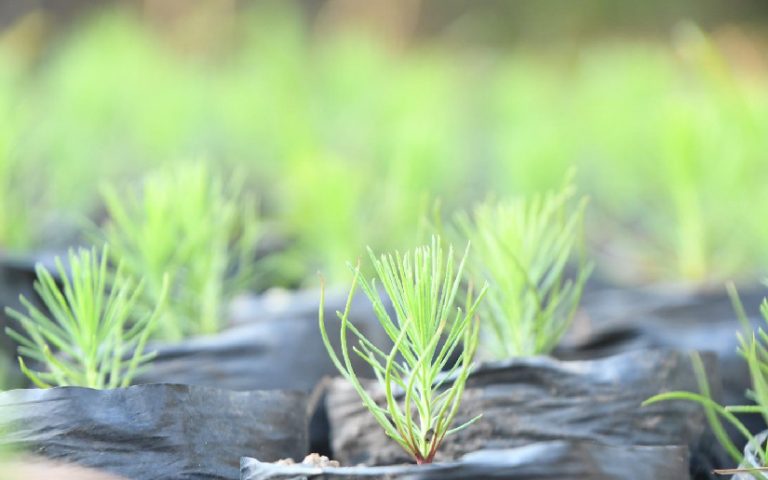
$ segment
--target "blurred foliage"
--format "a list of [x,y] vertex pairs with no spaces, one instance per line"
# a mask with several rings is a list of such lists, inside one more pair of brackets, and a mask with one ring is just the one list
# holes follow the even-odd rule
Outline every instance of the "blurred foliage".
[[[768,205],[768,83],[768,74],[758,60],[738,63],[692,24],[678,24],[669,41],[598,41],[575,47],[520,45],[511,50],[478,49],[453,43],[451,33],[440,41],[418,43],[406,49],[390,38],[350,29],[312,31],[304,10],[289,2],[263,2],[243,11],[215,10],[215,34],[201,27],[202,12],[171,23],[154,10],[106,10],[58,36],[35,55],[0,44],[0,197],[0,249],[29,249],[50,243],[46,222],[76,214],[99,218],[104,209],[96,187],[100,182],[138,183],[147,170],[183,158],[213,158],[224,172],[238,167],[252,189],[258,191],[270,235],[285,241],[284,283],[315,282],[318,267],[331,284],[349,281],[345,263],[362,255],[367,244],[377,251],[407,250],[415,244],[424,207],[439,197],[445,211],[466,207],[492,190],[502,196],[557,189],[565,172],[576,165],[578,190],[593,197],[585,234],[600,271],[622,281],[680,280],[704,283],[734,276],[748,277],[768,266],[768,225],[758,216]],[[731,35],[728,52],[760,51],[746,36]]]
[[24,144],[24,134],[30,124],[23,105],[16,95],[21,89],[18,71],[19,67],[12,56],[0,47],[0,133],[0,195],[0,245],[10,249],[19,249],[28,246],[34,237],[32,220],[35,195],[31,190],[34,186],[22,180],[29,177],[32,172],[23,164],[21,148]]
[[129,274],[144,277],[145,287],[134,309],[139,316],[152,311],[166,295],[170,278],[170,290],[159,320],[159,326],[152,334],[159,338],[176,341],[196,335],[218,333],[225,325],[226,313],[229,302],[235,295],[256,287],[261,266],[256,263],[256,246],[262,230],[256,198],[243,190],[243,178],[223,179],[205,161],[173,165],[147,175],[141,193],[120,191],[113,186],[105,186],[103,193],[110,219],[95,235],[97,242],[102,241],[111,246],[113,258],[122,263]]
[[[467,265],[468,282],[487,280],[489,287],[484,301],[477,310],[482,318],[481,337],[485,358],[500,359],[522,356],[549,355],[570,326],[580,302],[584,285],[591,273],[592,266],[586,263],[584,246],[583,223],[586,199],[579,201],[577,206],[573,207],[574,188],[566,184],[561,191],[526,197],[497,200],[490,199],[483,203],[475,205],[471,212],[457,212],[453,224],[446,227],[453,238],[459,237],[472,243]],[[577,259],[578,271],[569,276],[565,271],[570,259]]]

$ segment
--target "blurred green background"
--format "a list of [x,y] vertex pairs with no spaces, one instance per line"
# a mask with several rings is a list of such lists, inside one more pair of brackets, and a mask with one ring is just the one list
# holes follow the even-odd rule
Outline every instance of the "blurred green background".
[[0,251],[11,254],[61,248],[81,243],[84,218],[100,223],[106,215],[99,188],[107,182],[128,190],[165,163],[202,159],[245,178],[248,192],[256,195],[267,229],[265,244],[283,253],[271,284],[295,286],[315,283],[318,268],[332,282],[348,283],[345,261],[354,261],[368,244],[378,251],[410,248],[424,236],[424,219],[438,200],[443,216],[493,194],[504,197],[558,188],[573,168],[579,193],[590,196],[586,233],[599,276],[618,285],[669,282],[708,286],[732,279],[752,281],[768,272],[768,70],[767,3],[758,1],[617,2],[606,0],[497,1],[339,0],[317,1],[152,0],[109,2],[67,1],[12,2],[0,10]]

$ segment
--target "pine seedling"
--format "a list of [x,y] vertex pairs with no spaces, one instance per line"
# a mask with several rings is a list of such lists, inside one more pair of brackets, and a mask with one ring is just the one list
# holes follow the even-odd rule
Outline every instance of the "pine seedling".
[[[431,463],[444,438],[472,424],[479,416],[455,428],[450,428],[457,411],[469,375],[473,368],[472,359],[478,342],[479,321],[474,318],[477,307],[488,289],[486,284],[474,300],[468,295],[466,312],[458,308],[454,314],[454,306],[469,245],[454,276],[454,256],[450,246],[446,261],[438,238],[433,237],[431,246],[418,247],[414,253],[376,256],[369,247],[369,254],[377,274],[394,306],[396,317],[394,321],[387,312],[374,280],[368,281],[361,275],[360,262],[356,268],[349,265],[355,275],[344,313],[337,312],[341,322],[341,359],[336,353],[328,337],[323,316],[324,286],[321,294],[319,323],[323,341],[337,369],[353,386],[367,407],[389,436],[399,444],[420,464]],[[358,283],[372,302],[374,310],[394,346],[387,354],[364,337],[349,319],[352,298]],[[386,407],[379,406],[360,381],[352,366],[346,334],[348,330],[355,335],[359,344],[350,348],[371,366],[386,397]],[[448,363],[453,353],[458,353],[458,360],[451,367]]]
[[[715,470],[715,474],[732,475],[743,473],[750,473],[757,479],[768,479],[768,447],[759,441],[739,419],[736,414],[759,414],[768,422],[768,334],[760,327],[757,332],[745,333],[753,330],[733,284],[729,282],[728,289],[735,311],[744,331],[737,333],[739,343],[738,352],[746,361],[749,369],[752,388],[746,392],[747,399],[753,401],[755,405],[729,406],[723,407],[713,400],[703,364],[697,352],[692,353],[692,361],[700,393],[681,391],[662,393],[644,401],[643,406],[666,400],[684,400],[698,402],[703,406],[709,424],[717,440],[733,460],[746,467],[733,469]],[[744,456],[726,432],[721,419],[726,420],[743,436],[756,454],[759,465],[745,465]],[[764,299],[760,309],[761,314],[768,324],[768,300]]]
[[[583,218],[586,200],[582,199],[575,211],[569,214],[567,205],[575,190],[570,185],[560,192],[503,202],[490,201],[475,207],[472,218],[465,212],[460,212],[455,219],[456,235],[464,236],[472,242],[474,249],[468,261],[467,271],[473,278],[487,278],[490,286],[486,299],[480,307],[480,314],[484,320],[482,335],[484,350],[488,355],[499,359],[511,357],[547,354],[555,347],[571,323],[579,303],[583,287],[593,267],[586,264],[583,235]],[[565,272],[566,265],[574,254],[579,254],[578,269],[573,279],[567,279]]]
[[103,191],[110,221],[96,236],[111,244],[114,258],[124,263],[126,270],[134,276],[146,278],[147,286],[145,293],[139,300],[139,312],[157,303],[165,274],[170,275],[171,285],[168,302],[156,333],[157,338],[175,342],[196,335],[219,333],[223,327],[229,299],[253,286],[259,273],[254,262],[260,227],[255,199],[243,194],[243,186],[234,176],[229,183],[203,162],[178,165],[161,170],[147,177],[141,197],[134,192],[121,196],[109,185]]
[[[22,370],[38,387],[45,388],[56,386],[79,386],[97,389],[108,389],[128,386],[132,380],[154,357],[154,353],[144,354],[145,345],[157,320],[168,289],[168,278],[164,280],[155,310],[129,324],[129,318],[144,286],[143,281],[136,284],[124,275],[124,268],[120,264],[114,273],[108,270],[108,250],[106,246],[100,256],[96,250],[79,249],[77,253],[70,251],[69,257],[71,278],[57,256],[56,262],[63,284],[63,290],[58,286],[50,273],[39,263],[36,268],[38,279],[35,283],[35,289],[51,314],[51,319],[21,296],[21,302],[29,312],[25,314],[11,308],[6,308],[6,313],[20,322],[22,333],[7,327],[5,332],[19,343],[19,363]],[[48,367],[46,372],[29,370],[22,357]],[[111,273],[115,277],[108,283]],[[61,351],[54,355],[54,349]]]

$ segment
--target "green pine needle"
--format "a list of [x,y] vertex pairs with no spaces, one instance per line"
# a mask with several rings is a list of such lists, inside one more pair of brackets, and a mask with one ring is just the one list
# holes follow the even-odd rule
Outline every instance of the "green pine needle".
[[[473,367],[472,360],[478,341],[479,321],[473,319],[478,306],[487,291],[487,283],[473,302],[470,295],[465,313],[454,307],[469,246],[454,275],[454,255],[450,246],[446,261],[438,238],[433,237],[431,246],[418,247],[413,253],[383,255],[378,259],[369,248],[369,253],[379,279],[394,306],[396,315],[393,320],[387,312],[374,281],[369,282],[362,277],[359,263],[356,269],[349,264],[355,275],[345,311],[338,313],[341,323],[341,359],[335,352],[328,337],[323,316],[324,286],[321,295],[319,322],[324,343],[337,369],[354,387],[367,407],[389,436],[399,444],[420,464],[431,463],[445,436],[465,428],[475,421],[479,416],[458,427],[450,429],[461,399],[467,378]],[[351,302],[358,283],[370,299],[381,324],[394,345],[389,352],[381,351],[363,336],[348,320]],[[386,408],[380,407],[362,385],[353,369],[346,337],[347,329],[357,337],[359,344],[350,349],[371,365],[386,395]],[[450,356],[460,351],[457,363],[449,373],[451,381],[447,382],[443,370]]]
[[[586,263],[582,228],[586,198],[580,201],[575,211],[568,213],[568,203],[574,192],[573,186],[568,186],[559,192],[504,202],[489,201],[476,207],[471,218],[465,211],[456,215],[454,235],[469,239],[475,248],[468,262],[468,273],[475,278],[487,278],[490,286],[486,300],[479,308],[484,321],[482,338],[484,350],[489,356],[497,359],[550,353],[565,333],[576,313],[583,287],[593,268]],[[567,263],[575,255],[579,256],[578,270],[574,279],[567,279],[564,272]]]
[[[36,267],[38,279],[34,286],[53,318],[45,315],[22,296],[20,301],[28,310],[27,314],[6,307],[6,313],[20,322],[21,332],[6,327],[6,333],[19,343],[19,362],[22,372],[41,389],[56,386],[79,386],[98,389],[108,389],[128,386],[138,370],[152,360],[154,354],[143,354],[146,343],[157,321],[168,291],[168,276],[163,279],[158,302],[153,311],[129,323],[136,302],[144,287],[143,281],[137,285],[123,274],[123,264],[118,265],[115,273],[108,269],[108,249],[106,245],[101,255],[95,250],[80,249],[77,253],[70,251],[70,277],[57,256],[56,263],[63,282],[63,289],[59,288],[50,273],[41,264]],[[47,367],[45,371],[33,371],[25,364],[24,357]],[[52,348],[61,352],[54,355]],[[107,282],[113,272],[112,281]]]
[[147,311],[158,301],[164,276],[169,274],[171,282],[168,302],[155,336],[165,340],[176,341],[196,335],[217,333],[223,329],[229,299],[255,285],[259,273],[255,261],[255,251],[261,232],[256,200],[245,194],[241,178],[234,176],[228,183],[205,162],[195,162],[162,169],[147,177],[141,197],[134,192],[120,196],[115,188],[108,186],[102,190],[111,222],[93,236],[110,244],[115,258],[123,262],[127,271],[134,276],[147,279],[147,287],[138,304],[138,312]]

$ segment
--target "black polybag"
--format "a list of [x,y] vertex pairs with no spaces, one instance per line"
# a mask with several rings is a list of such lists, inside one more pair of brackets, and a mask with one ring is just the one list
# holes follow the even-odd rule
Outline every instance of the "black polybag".
[[688,477],[688,453],[686,447],[672,446],[612,446],[583,441],[552,441],[538,443],[513,449],[479,451],[465,455],[457,461],[418,466],[414,465],[401,465],[372,467],[322,468],[305,465],[279,465],[260,462],[251,458],[243,458],[241,462],[241,480],[395,480],[474,480],[478,479],[517,480],[563,480],[682,480]]
[[[658,393],[675,390],[697,390],[696,380],[688,353],[666,350],[650,350],[627,353],[599,360],[563,362],[547,357],[522,358],[480,365],[470,376],[453,426],[458,426],[482,413],[481,418],[467,428],[445,438],[436,457],[436,461],[452,461],[476,450],[513,448],[548,441],[587,441],[620,447],[661,445],[674,446],[690,445],[693,450],[708,452],[709,445],[699,445],[707,423],[703,410],[695,402],[671,401],[640,407],[643,401]],[[409,461],[408,456],[398,444],[384,434],[384,430],[360,402],[357,392],[345,380],[337,379],[328,388],[326,407],[330,424],[333,457],[344,465],[390,465]],[[702,358],[717,401],[720,379],[715,355],[703,353]],[[366,382],[374,398],[383,402],[382,393],[375,382]]]
[[[148,351],[157,350],[157,355],[150,370],[136,378],[136,383],[148,383],[172,381],[185,384],[207,386],[238,391],[278,389],[289,389],[309,392],[325,376],[338,374],[323,342],[318,321],[319,291],[284,292],[283,298],[271,301],[268,296],[253,297],[237,302],[232,314],[232,326],[218,334],[190,339],[179,343],[153,343],[146,347]],[[381,348],[388,349],[392,343],[381,326],[367,298],[359,294],[353,299],[350,320],[368,339]],[[335,311],[344,311],[348,292],[330,292],[326,298],[324,313],[330,341],[338,351],[340,324]],[[373,377],[366,363],[357,356],[352,356],[353,366],[366,377]],[[351,332],[347,341],[354,341]]]
[[[651,348],[674,348],[682,350],[707,350],[717,353],[722,382],[722,405],[746,405],[754,403],[745,398],[745,393],[752,385],[746,360],[738,353],[739,341],[736,333],[744,329],[737,318],[731,299],[724,289],[718,291],[704,292],[693,290],[676,292],[661,288],[615,289],[591,292],[583,298],[583,313],[553,355],[563,359],[593,359],[630,351],[640,351]],[[741,290],[740,297],[750,321],[751,330],[766,329],[766,322],[759,313],[759,307],[768,290]],[[762,415],[742,414],[737,416],[751,433],[756,434],[768,428]],[[724,426],[738,449],[744,448],[746,440],[730,423],[724,421]],[[732,468],[737,465],[721,448],[718,463],[701,469]]]
[[239,458],[246,455],[272,461],[287,457],[303,457],[307,452],[306,394],[299,392],[273,391],[235,392],[203,387],[171,384],[152,384],[109,390],[96,390],[78,387],[65,387],[6,391],[0,395],[0,445],[107,471],[135,480],[202,479],[236,479],[239,475]]
[[[323,342],[319,326],[319,289],[249,297],[234,303],[230,327],[218,334],[190,339],[176,344],[154,343],[147,347],[148,351],[158,351],[150,370],[137,378],[135,383],[175,382],[241,391],[272,389],[289,389],[309,392],[323,377],[339,374]],[[393,343],[381,326],[367,297],[359,294],[353,298],[349,319],[372,343],[388,351]],[[329,291],[326,295],[324,313],[329,339],[336,351],[340,351],[340,321],[335,312],[344,310],[348,296],[348,291]],[[315,409],[310,424],[310,440],[313,452],[328,453],[328,428],[324,409]],[[356,355],[351,356],[352,365],[361,377],[374,377],[368,365]],[[347,336],[347,342],[357,343],[351,331]]]

